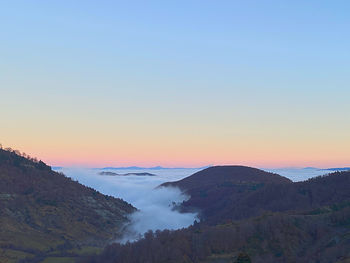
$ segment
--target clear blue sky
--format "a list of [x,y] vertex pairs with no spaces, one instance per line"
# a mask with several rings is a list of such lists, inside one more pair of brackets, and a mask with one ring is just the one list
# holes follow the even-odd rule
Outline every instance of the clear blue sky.
[[0,1],[0,72],[2,140],[5,145],[19,148],[55,164],[93,164],[198,165],[213,163],[241,163],[255,165],[344,165],[350,161],[350,1],[54,1]]

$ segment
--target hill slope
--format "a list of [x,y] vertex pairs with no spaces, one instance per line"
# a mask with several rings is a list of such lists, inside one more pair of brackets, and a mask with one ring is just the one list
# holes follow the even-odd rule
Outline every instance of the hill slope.
[[240,185],[242,186],[247,185],[260,185],[272,183],[291,183],[292,181],[286,178],[276,174],[271,173],[255,168],[243,166],[213,166],[200,171],[190,176],[176,182],[165,183],[161,186],[175,186],[180,188],[186,191],[191,194],[210,188],[219,187],[224,187],[231,184]]
[[[202,219],[211,220],[217,217],[223,220],[224,214],[238,203],[243,202],[243,200],[257,191],[269,185],[276,188],[282,185],[291,185],[292,181],[276,174],[266,172],[255,168],[240,166],[214,166],[198,172],[188,177],[176,182],[165,183],[160,186],[167,187],[178,187],[192,197],[183,203],[182,208],[185,210],[199,209],[202,213]],[[237,216],[248,217],[240,211]],[[250,215],[256,215],[255,212]]]
[[120,199],[103,195],[92,189],[84,186],[66,177],[62,174],[52,171],[50,167],[43,163],[23,157],[14,152],[0,149],[0,262],[16,262],[21,258],[42,258],[47,254],[65,251],[82,246],[101,247],[109,240],[115,237],[127,221],[127,214],[136,211],[134,207]]
[[[291,263],[297,262],[306,263],[327,263],[332,262],[343,263],[350,262],[350,172],[337,172],[326,176],[319,177],[300,183],[291,183],[284,180],[280,183],[267,183],[257,189],[242,190],[242,196],[237,195],[237,186],[232,187],[233,196],[240,198],[219,208],[215,203],[200,203],[203,207],[205,220],[188,228],[175,231],[166,230],[147,233],[143,239],[135,243],[123,245],[117,244],[110,245],[98,256],[81,259],[85,263],[140,263],[144,262],[165,263],[234,263],[250,261],[239,261],[238,255],[243,252],[247,254],[254,263],[264,262]],[[186,178],[194,184],[189,184],[188,193],[195,193],[201,190],[206,183],[205,177],[201,183],[201,173],[197,173],[195,177]],[[220,181],[226,181],[227,177],[222,175],[212,186],[220,192]],[[205,204],[209,207],[217,209],[215,214],[210,212]],[[242,173],[236,177],[240,180],[234,180],[235,184],[244,177]],[[185,186],[186,179],[175,183]],[[218,206],[222,205],[223,200],[217,199]],[[230,195],[221,197],[222,199],[230,198]],[[204,176],[210,176],[207,170]],[[215,193],[208,190],[208,195]],[[244,171],[255,171],[248,168]],[[275,210],[284,212],[270,212]],[[241,220],[234,220],[235,216]],[[195,200],[201,197],[196,195]],[[214,168],[210,170],[222,170]]]
[[293,183],[288,179],[275,174],[267,173],[258,169],[239,166],[219,166],[209,168],[194,174],[182,180],[175,182],[162,184],[163,187],[172,186],[179,187],[192,197],[182,204],[182,210],[198,209],[201,213],[201,218],[213,224],[230,220],[236,220],[260,215],[266,212],[279,212],[291,210],[304,210],[339,202],[346,200],[350,200],[350,178],[347,172],[341,173],[337,172],[325,177],[319,177],[303,182]]
[[[146,262],[161,263],[229,263],[247,262],[260,263],[272,262],[277,263],[328,263],[332,262],[341,263],[347,263],[350,259],[350,205],[345,207],[336,206],[332,209],[327,209],[327,212],[317,213],[311,211],[302,214],[274,213],[255,218],[211,226],[200,223],[185,229],[174,231],[167,230],[147,233],[144,238],[137,242],[124,245],[116,244],[108,245],[100,255],[82,259],[80,263],[142,263]],[[244,251],[251,259],[251,261],[238,261],[237,257]]]

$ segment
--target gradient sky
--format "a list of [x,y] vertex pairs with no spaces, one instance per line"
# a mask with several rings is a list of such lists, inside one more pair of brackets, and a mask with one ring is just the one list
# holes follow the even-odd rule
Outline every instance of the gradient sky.
[[131,1],[4,1],[0,1],[0,141],[5,146],[15,148],[42,159],[52,165],[117,166],[177,166],[193,167],[211,164],[242,164],[263,167],[304,166],[350,166],[350,1]]

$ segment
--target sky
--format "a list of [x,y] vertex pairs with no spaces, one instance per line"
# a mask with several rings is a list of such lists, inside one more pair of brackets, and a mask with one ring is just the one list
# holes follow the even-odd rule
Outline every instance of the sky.
[[194,167],[219,164],[237,164],[261,167],[337,167],[350,165],[350,15],[350,1],[248,1],[78,1],[4,1],[0,1],[0,143],[37,157],[51,165],[96,167],[137,165],[141,166]]

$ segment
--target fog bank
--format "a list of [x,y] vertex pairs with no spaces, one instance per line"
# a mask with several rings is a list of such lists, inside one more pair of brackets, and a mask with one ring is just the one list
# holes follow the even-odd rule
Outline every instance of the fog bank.
[[[173,209],[173,204],[181,202],[189,198],[176,188],[155,188],[164,182],[177,181],[194,173],[202,169],[175,168],[171,169],[167,168],[151,169],[89,169],[67,168],[57,168],[56,170],[62,172],[67,176],[85,185],[93,188],[104,194],[110,195],[124,200],[132,204],[138,211],[129,216],[131,222],[126,229],[124,237],[120,242],[133,241],[137,239],[149,230],[177,229],[189,226],[197,219],[197,215],[193,213],[180,213]],[[263,170],[280,174],[294,181],[302,181],[317,176],[333,172],[333,170],[320,169],[316,168],[280,168],[278,169],[263,169]],[[147,172],[156,176],[143,176],[133,175],[123,176],[99,175],[101,171],[121,174]]]
[[[173,209],[173,204],[181,202],[189,198],[176,188],[155,188],[165,182],[179,180],[192,174],[198,169],[161,169],[148,171],[147,169],[141,171],[155,174],[157,176],[139,176],[135,175],[121,176],[100,175],[101,169],[62,168],[57,170],[62,172],[67,176],[85,185],[93,188],[104,194],[120,198],[132,204],[138,211],[129,216],[131,223],[127,228],[124,236],[121,242],[129,241],[133,241],[137,239],[149,230],[179,229],[191,225],[197,217],[196,213],[180,213]],[[139,172],[141,170],[102,170],[105,171],[111,171],[120,174]]]

